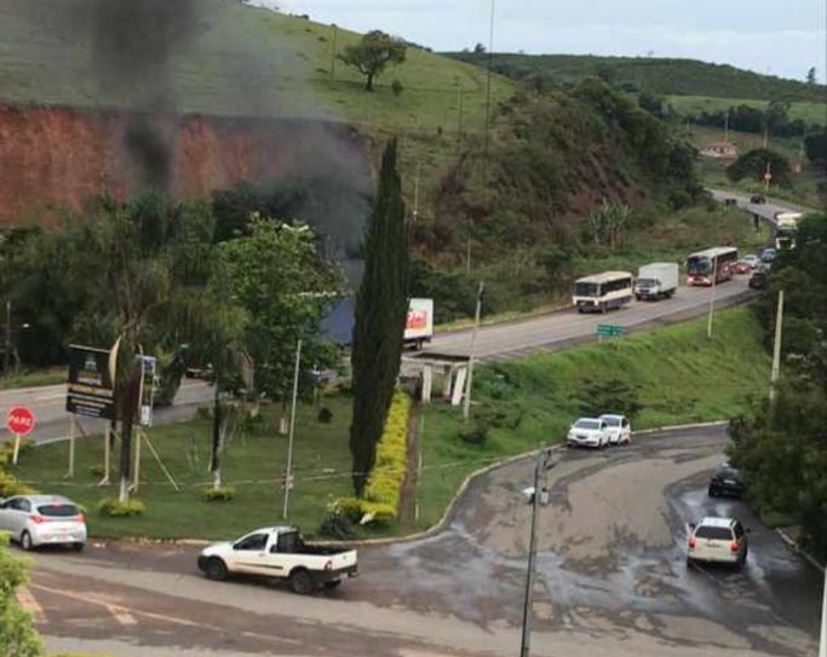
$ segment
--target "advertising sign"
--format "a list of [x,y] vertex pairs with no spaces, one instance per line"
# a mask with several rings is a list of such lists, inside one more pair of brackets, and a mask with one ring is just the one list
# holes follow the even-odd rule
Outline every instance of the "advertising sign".
[[67,390],[66,411],[72,414],[95,418],[115,419],[114,391],[112,384],[113,378],[110,366],[110,351],[86,346],[69,345],[69,377]]

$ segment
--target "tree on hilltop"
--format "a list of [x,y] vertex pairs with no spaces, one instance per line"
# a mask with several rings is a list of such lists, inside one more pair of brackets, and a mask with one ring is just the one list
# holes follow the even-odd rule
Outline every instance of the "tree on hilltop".
[[339,59],[348,65],[356,68],[366,79],[365,91],[373,92],[373,79],[382,73],[388,64],[393,63],[398,64],[405,61],[407,46],[400,40],[378,30],[374,30],[364,35],[358,44],[347,46],[343,54],[339,55]]

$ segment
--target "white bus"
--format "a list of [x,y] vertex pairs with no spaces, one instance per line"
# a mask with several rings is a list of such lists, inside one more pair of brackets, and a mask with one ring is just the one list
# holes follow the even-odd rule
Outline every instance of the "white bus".
[[630,302],[633,295],[633,276],[630,272],[618,271],[608,271],[600,274],[584,277],[577,280],[574,286],[573,303],[581,313],[588,311],[604,312],[609,309],[618,308]]
[[732,266],[738,261],[738,250],[734,247],[714,247],[690,255],[687,259],[687,284],[691,286],[696,285],[712,286],[731,279],[733,275]]

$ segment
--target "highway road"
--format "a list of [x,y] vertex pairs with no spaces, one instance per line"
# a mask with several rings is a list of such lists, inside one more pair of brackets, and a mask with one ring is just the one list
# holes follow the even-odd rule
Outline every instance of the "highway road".
[[[624,308],[602,314],[580,314],[571,309],[529,319],[482,327],[478,334],[475,351],[477,357],[482,360],[496,360],[516,357],[537,351],[549,351],[596,340],[596,329],[599,324],[611,324],[623,327],[627,333],[704,315],[708,313],[713,293],[717,308],[744,301],[752,296],[746,277],[737,277],[714,288],[681,286],[673,298],[666,300],[633,302]],[[436,335],[430,345],[422,351],[420,357],[433,358],[440,356],[458,357],[467,356],[470,350],[471,329]]]
[[780,212],[786,212],[797,211],[784,202],[776,201],[770,198],[766,203],[759,204],[751,203],[750,200],[753,195],[740,192],[735,192],[728,190],[708,189],[714,199],[720,203],[724,203],[726,199],[732,198],[736,199],[738,207],[752,214],[757,215],[768,222],[773,226],[775,225],[775,215]]
[[[303,598],[279,583],[245,580],[212,583],[198,573],[195,563],[198,547],[95,541],[83,555],[56,550],[37,552],[31,583],[23,598],[36,617],[49,651],[87,650],[129,657],[167,657],[280,655],[300,657],[496,657],[518,654],[530,510],[519,492],[531,481],[532,461],[523,459],[475,479],[455,507],[446,529],[433,536],[409,542],[359,549],[361,575],[334,591]],[[820,574],[792,552],[739,501],[706,497],[708,477],[723,457],[728,441],[724,428],[704,428],[636,438],[632,445],[597,451],[567,451],[550,474],[551,504],[540,511],[532,657],[808,657],[815,654],[820,606]],[[686,566],[687,523],[711,514],[737,516],[751,529],[749,559],[744,569]]]

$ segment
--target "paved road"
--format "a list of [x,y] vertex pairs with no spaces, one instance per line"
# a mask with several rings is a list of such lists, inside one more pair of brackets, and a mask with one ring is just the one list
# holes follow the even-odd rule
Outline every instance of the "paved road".
[[751,194],[727,190],[709,189],[710,192],[715,200],[722,203],[729,198],[735,198],[738,207],[760,217],[770,223],[771,226],[775,226],[775,215],[780,212],[789,212],[798,211],[785,203],[771,199],[767,202],[762,204],[755,204],[750,202]]
[[[446,530],[430,539],[360,550],[361,576],[335,591],[300,598],[279,585],[254,581],[208,582],[194,570],[195,548],[164,545],[98,544],[81,555],[56,551],[38,554],[26,605],[35,612],[50,649],[103,649],[123,657],[183,657],[191,655],[275,655],[340,657],[484,657],[517,654],[529,512],[519,492],[530,481],[531,463],[523,460],[475,480],[461,499]],[[727,441],[724,429],[705,429],[637,439],[634,445],[595,452],[566,452],[551,474],[552,503],[541,511],[533,645],[534,657],[742,657],[764,655],[804,657],[815,653],[820,600],[820,577],[736,501],[711,500],[704,494],[709,473],[722,458]],[[749,562],[742,571],[685,566],[686,523],[708,514],[737,515],[752,529]]]
[[[68,437],[70,416],[65,412],[66,384],[20,389],[5,390],[0,393],[0,417],[5,421],[7,411],[11,406],[23,405],[33,409],[37,418],[37,425],[31,437],[38,442],[46,442]],[[207,402],[212,398],[212,388],[203,381],[198,380],[184,379],[176,397],[174,406],[155,410],[154,422],[160,424],[190,419],[194,414],[198,406]],[[78,421],[87,433],[103,433],[105,426],[104,421],[76,416]],[[0,430],[0,439],[9,437],[9,433],[3,426]]]
[[[746,300],[752,296],[746,277],[736,277],[714,289],[710,288],[681,286],[673,298],[667,300],[633,302],[624,308],[604,314],[579,314],[573,309],[529,319],[483,327],[479,331],[476,346],[476,354],[482,361],[516,357],[540,350],[548,351],[595,340],[597,324],[614,324],[624,327],[627,332],[684,320],[708,313],[711,299],[714,293],[717,308]],[[470,349],[471,329],[436,335],[430,345],[420,353],[420,357],[428,358],[443,355],[453,357],[467,356]]]

